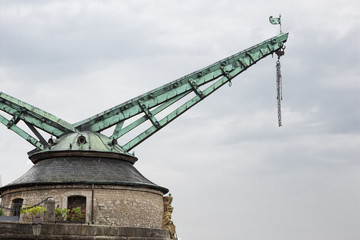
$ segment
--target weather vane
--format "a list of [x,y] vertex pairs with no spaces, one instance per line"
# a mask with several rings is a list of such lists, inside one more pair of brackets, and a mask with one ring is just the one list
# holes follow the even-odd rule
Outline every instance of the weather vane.
[[271,16],[269,18],[270,23],[274,25],[278,25],[279,23],[280,27],[280,33],[282,33],[281,22],[281,15],[280,13],[278,18],[273,18],[275,17]]

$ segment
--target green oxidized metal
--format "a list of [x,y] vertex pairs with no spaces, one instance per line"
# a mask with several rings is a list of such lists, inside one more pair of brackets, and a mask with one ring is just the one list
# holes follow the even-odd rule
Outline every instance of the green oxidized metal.
[[116,143],[116,140],[108,138],[108,137],[100,133],[93,132],[87,131],[82,132],[70,133],[61,137],[59,140],[51,138],[49,141],[49,147],[43,150],[37,151],[33,154],[28,157],[35,163],[43,159],[60,156],[64,157],[68,156],[89,157],[105,157],[114,159],[118,159],[127,161],[133,164],[138,159],[132,155],[128,153],[121,147]]
[[[144,94],[123,103],[87,119],[74,124],[69,123],[51,114],[8,95],[0,92],[0,109],[14,117],[9,120],[0,115],[0,122],[33,145],[36,149],[29,153],[31,159],[35,162],[47,154],[70,152],[74,153],[85,152],[92,156],[99,152],[127,159],[135,159],[128,152],[196,104],[227,83],[260,60],[282,49],[288,37],[288,33],[282,33],[276,36],[206,67]],[[121,145],[117,144],[118,140],[147,121],[151,123],[150,127],[135,137]],[[159,119],[157,114],[166,110],[175,103],[179,101],[190,94],[191,99]],[[26,124],[37,138],[15,125],[21,120]],[[55,137],[48,141],[44,139],[37,129],[41,129]],[[108,137],[99,133],[113,126],[116,126],[111,136]],[[77,143],[82,135],[85,139],[86,143]],[[133,120],[133,116],[138,116],[137,120]]]
[[[169,192],[168,190],[151,182],[139,173],[133,166],[137,158],[128,152],[135,147],[225,84],[229,83],[238,75],[262,59],[282,49],[288,38],[288,34],[280,34],[267,40],[206,67],[123,103],[87,119],[73,124],[67,122],[51,114],[8,95],[0,92],[0,110],[12,116],[10,120],[0,114],[0,122],[33,145],[35,149],[27,154],[34,164],[30,170],[18,179],[0,189],[0,194],[5,191],[28,186],[53,185],[64,184],[116,185],[154,189],[163,193]],[[122,144],[117,144],[124,141],[126,134],[136,129],[142,124],[147,122],[151,124],[146,130]],[[110,136],[105,136],[101,132],[111,127],[115,128]],[[29,128],[31,132],[24,130],[17,125],[22,120]],[[50,140],[45,140],[39,131],[39,129],[51,135]],[[178,102],[185,97],[189,99],[184,103]]]

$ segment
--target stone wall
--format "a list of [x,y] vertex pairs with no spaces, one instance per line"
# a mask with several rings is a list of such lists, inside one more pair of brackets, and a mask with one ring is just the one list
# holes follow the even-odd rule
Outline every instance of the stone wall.
[[0,222],[0,239],[12,240],[19,239],[67,240],[91,240],[95,239],[124,240],[171,240],[170,238],[169,231],[164,229],[136,228],[132,228],[112,226],[89,225],[71,224],[46,224],[42,225],[41,234],[37,237],[33,236],[32,223]]
[[[163,204],[162,192],[150,189],[121,186],[107,185],[94,185],[94,196],[92,199],[92,185],[49,185],[47,186],[37,186],[14,189],[3,192],[2,197],[2,205],[10,208],[12,200],[18,198],[24,199],[23,206],[32,205],[36,204],[49,196],[53,197],[55,201],[55,206],[62,208],[67,208],[68,200],[68,196],[82,196],[86,197],[86,222],[91,223],[92,216],[95,224],[104,225],[112,225],[126,227],[153,228],[162,228]],[[10,215],[10,211],[6,211],[6,215]]]

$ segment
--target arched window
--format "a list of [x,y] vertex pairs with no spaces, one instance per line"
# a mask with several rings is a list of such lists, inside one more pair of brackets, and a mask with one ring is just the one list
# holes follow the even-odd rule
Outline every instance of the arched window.
[[13,216],[20,216],[20,209],[22,208],[23,200],[25,200],[21,198],[17,198],[12,200],[11,209],[12,209],[10,215]]
[[74,214],[73,209],[76,208],[80,207],[81,211],[81,220],[79,221],[85,221],[86,217],[86,197],[82,196],[69,196],[68,199],[68,207],[66,208],[70,209],[70,217],[75,217]]

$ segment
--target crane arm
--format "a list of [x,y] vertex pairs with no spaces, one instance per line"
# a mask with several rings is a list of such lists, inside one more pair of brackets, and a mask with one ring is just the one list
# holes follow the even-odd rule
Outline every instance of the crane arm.
[[[129,151],[196,104],[228,82],[263,58],[282,49],[288,37],[288,33],[280,33],[280,34],[265,41],[215,63],[156,89],[125,102],[99,114],[74,124],[75,129],[79,131],[87,131],[100,132],[115,125],[116,126],[111,138],[118,139],[146,121],[150,121],[151,126],[123,145],[124,150]],[[182,99],[192,93],[190,99],[160,119],[158,119],[156,115]],[[140,114],[139,118],[133,121],[133,117]],[[124,127],[125,120],[128,124]]]
[[[9,121],[5,116],[0,115],[0,122],[39,149],[43,149],[47,146],[47,142],[45,140],[37,130],[36,128],[40,129],[54,136],[59,137],[66,133],[71,132],[75,132],[75,128],[69,123],[51,114],[33,106],[8,95],[4,93],[0,92],[0,109],[13,117]],[[16,125],[21,119],[36,136],[38,139],[34,138],[28,133]]]

